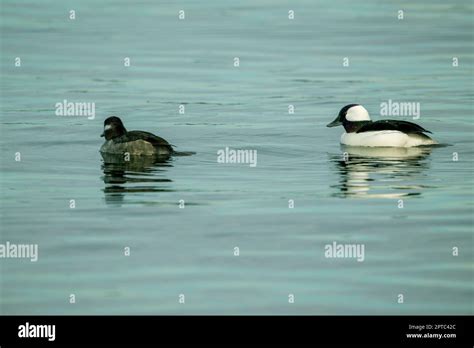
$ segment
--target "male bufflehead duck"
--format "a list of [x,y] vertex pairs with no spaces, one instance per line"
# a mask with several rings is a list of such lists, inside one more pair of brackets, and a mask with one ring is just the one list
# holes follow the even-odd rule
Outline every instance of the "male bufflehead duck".
[[327,125],[327,127],[333,127],[343,125],[346,132],[342,134],[340,142],[344,145],[353,146],[382,147],[412,147],[426,145],[433,145],[438,143],[425,134],[431,132],[416,124],[410,122],[397,120],[389,120],[371,121],[368,111],[362,106],[358,104],[350,104],[342,108],[335,120]]
[[169,156],[174,152],[171,146],[166,140],[151,133],[142,131],[127,131],[119,117],[111,116],[104,121],[104,131],[101,135],[101,137],[105,137],[105,142],[100,149],[100,153],[114,154],[118,154],[122,155],[126,153],[133,155],[162,156]]

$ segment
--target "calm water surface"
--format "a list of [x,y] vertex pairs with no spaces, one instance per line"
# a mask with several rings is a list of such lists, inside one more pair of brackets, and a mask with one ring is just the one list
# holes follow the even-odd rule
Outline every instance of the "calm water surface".
[[[473,6],[471,1],[404,3],[405,20],[396,20],[399,5],[374,1],[282,1],[198,2],[107,1],[99,6],[93,1],[5,1],[1,4],[1,221],[1,242],[39,244],[39,261],[1,259],[0,308],[2,314],[470,314],[473,310],[473,109]],[[362,103],[377,120],[381,103],[387,100],[420,102],[421,118],[417,121],[445,146],[428,149],[375,150],[339,147],[340,128],[325,128],[344,104]],[[112,113],[121,116],[127,128],[153,131],[176,145],[178,150],[197,153],[160,162],[105,163],[99,153],[103,120]],[[216,152],[226,147],[258,150],[258,166],[218,164]],[[324,258],[324,246],[333,242],[365,244],[365,260]],[[62,100],[96,102],[96,118],[55,116],[55,105]],[[69,9],[76,9],[76,21],[68,20]],[[186,10],[186,20],[178,20],[178,10]],[[178,304],[178,294],[186,294],[186,304]],[[123,67],[124,56],[131,58],[131,67]],[[288,9],[295,10],[295,20],[288,20]],[[233,57],[240,57],[240,68],[233,67]],[[351,66],[343,68],[342,58],[349,57]],[[21,57],[21,67],[14,67],[14,57]],[[452,67],[452,57],[459,57],[459,67]],[[69,294],[76,294],[76,304],[69,304]],[[397,304],[397,294],[404,294],[404,304]],[[288,304],[288,294],[295,295],[295,304]],[[295,105],[295,114],[287,114],[289,105]],[[131,255],[124,257],[124,247],[131,247]],[[185,114],[178,114],[179,104],[185,105]],[[459,247],[459,256],[452,256],[453,247]],[[21,152],[21,162],[15,161],[15,152]],[[294,209],[288,209],[288,200],[294,200]],[[239,257],[233,255],[235,246],[241,250]],[[68,207],[73,198],[77,208]]]

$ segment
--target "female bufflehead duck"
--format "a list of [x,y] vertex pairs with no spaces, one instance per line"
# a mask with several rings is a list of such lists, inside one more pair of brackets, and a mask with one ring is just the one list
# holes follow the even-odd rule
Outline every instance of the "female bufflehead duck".
[[151,133],[142,131],[127,131],[119,117],[111,116],[104,121],[104,131],[101,135],[101,137],[105,137],[106,140],[100,149],[100,153],[114,154],[118,154],[122,155],[126,153],[133,155],[162,156],[169,156],[174,152],[171,146],[166,140]]
[[341,109],[336,119],[326,126],[331,127],[343,125],[346,132],[341,135],[341,144],[351,146],[384,147],[411,147],[436,144],[438,143],[425,134],[431,132],[411,122],[396,120],[383,120],[371,122],[368,111],[362,106],[358,104],[350,104]]

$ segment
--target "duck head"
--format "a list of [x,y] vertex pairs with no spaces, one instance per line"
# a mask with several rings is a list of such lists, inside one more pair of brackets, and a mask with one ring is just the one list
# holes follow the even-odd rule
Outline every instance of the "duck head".
[[107,118],[104,122],[104,130],[102,134],[101,133],[101,137],[105,137],[106,140],[108,140],[124,135],[127,131],[119,117],[113,116]]
[[335,120],[328,124],[327,123],[327,127],[333,127],[343,125],[347,132],[351,129],[353,124],[354,125],[360,122],[371,122],[370,117],[368,112],[362,105],[356,104],[350,104],[343,107],[340,111],[338,115]]

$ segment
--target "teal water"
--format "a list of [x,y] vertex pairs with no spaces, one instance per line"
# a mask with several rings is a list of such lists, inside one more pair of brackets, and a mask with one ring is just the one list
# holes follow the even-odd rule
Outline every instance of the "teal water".
[[[420,1],[416,4],[342,1],[159,1],[80,1],[3,1],[1,5],[1,242],[39,244],[39,260],[0,259],[0,308],[2,314],[473,314],[473,171],[474,167],[473,86],[473,2]],[[432,131],[435,138],[446,146],[408,152],[343,149],[338,145],[342,128],[325,128],[344,104],[362,103],[377,120],[381,103],[388,100],[420,102],[421,118],[415,122]],[[112,113],[121,117],[127,128],[151,131],[174,143],[179,151],[194,151],[196,155],[175,157],[164,163],[104,164],[99,152],[103,120]],[[333,242],[365,244],[365,261],[325,258],[324,246]],[[258,150],[258,166],[217,163],[217,151],[226,147]],[[55,116],[55,104],[64,100],[96,103],[96,118]],[[68,20],[70,9],[76,10],[76,20]],[[295,20],[288,20],[288,10],[295,10]],[[180,9],[185,9],[185,20],[177,19]],[[404,20],[396,19],[399,9],[404,10]],[[124,57],[131,58],[131,67],[124,67]],[[124,247],[131,247],[131,256],[124,256]],[[397,303],[397,295],[404,294],[404,304]],[[69,304],[70,293],[76,296],[76,304]],[[179,294],[185,294],[185,305],[178,302]],[[15,57],[21,57],[21,67],[15,67]],[[234,57],[240,57],[240,67],[234,67]],[[343,57],[349,57],[349,67],[343,67]],[[287,113],[290,104],[295,106],[295,114]],[[453,67],[453,56],[458,58],[459,66]],[[459,256],[453,256],[453,247],[459,248]],[[21,161],[15,161],[16,152],[21,152]],[[185,104],[185,114],[177,112]]]

